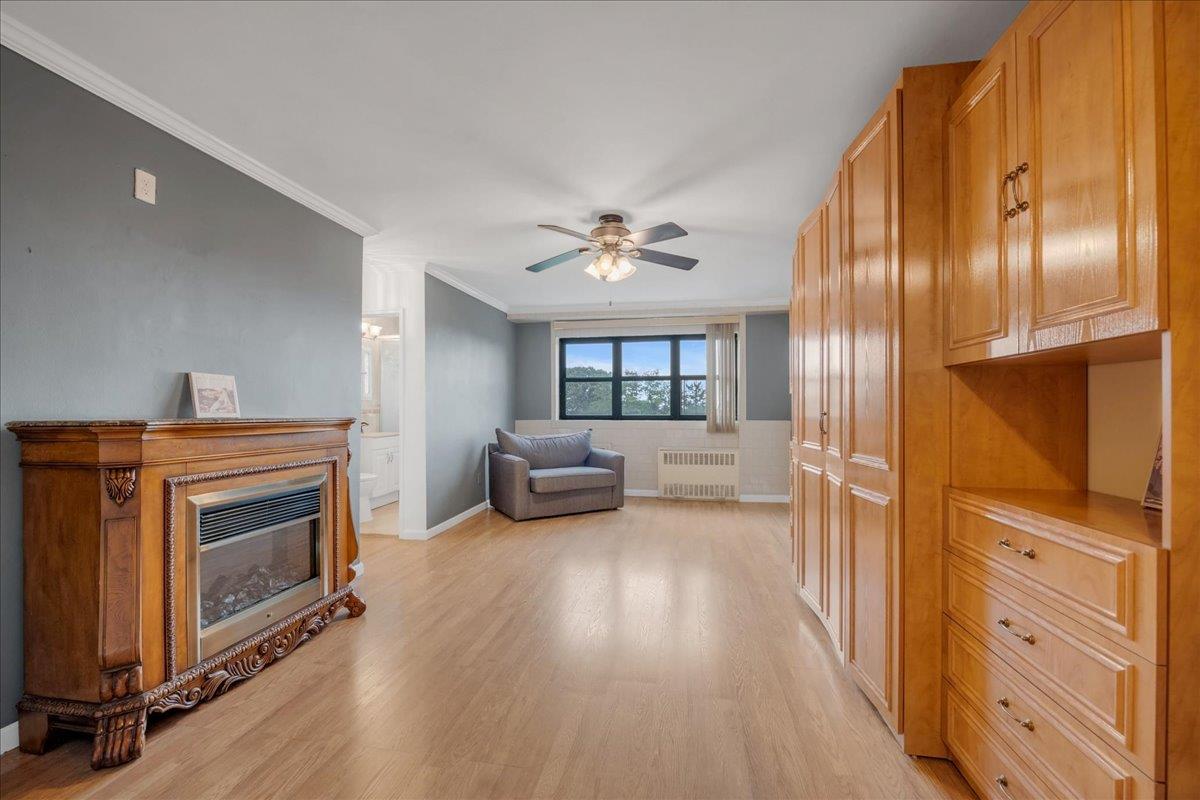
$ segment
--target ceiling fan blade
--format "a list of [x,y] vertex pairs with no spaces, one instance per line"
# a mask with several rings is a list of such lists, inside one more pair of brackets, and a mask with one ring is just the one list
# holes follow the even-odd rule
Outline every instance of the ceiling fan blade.
[[537,273],[585,254],[586,249],[574,249],[547,259],[527,267],[525,270]]
[[570,230],[560,226],[555,225],[539,224],[537,227],[558,232],[586,241],[591,242],[597,241],[589,235]]
[[626,239],[638,247],[645,245],[681,237],[688,235],[688,232],[673,222],[668,222],[630,234]]
[[690,270],[699,263],[698,259],[647,249],[639,249],[639,255],[634,257],[635,259],[683,270]]

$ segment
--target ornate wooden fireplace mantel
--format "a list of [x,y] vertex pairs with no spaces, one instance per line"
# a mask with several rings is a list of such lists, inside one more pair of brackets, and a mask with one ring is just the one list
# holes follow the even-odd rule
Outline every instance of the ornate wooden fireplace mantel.
[[83,731],[93,735],[93,768],[122,764],[142,755],[147,714],[194,707],[254,675],[321,631],[342,607],[354,618],[366,609],[350,586],[357,545],[351,520],[347,476],[349,418],[313,419],[161,420],[14,422],[7,426],[20,440],[24,507],[24,623],[25,693],[18,705],[21,750],[40,754],[56,729]]

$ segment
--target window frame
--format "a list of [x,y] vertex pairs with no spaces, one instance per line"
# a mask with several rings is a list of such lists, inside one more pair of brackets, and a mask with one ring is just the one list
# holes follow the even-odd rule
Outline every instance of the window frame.
[[[558,416],[560,420],[587,420],[704,421],[707,415],[686,415],[681,413],[682,383],[688,380],[707,380],[707,374],[680,374],[680,341],[706,341],[706,334],[672,334],[596,337],[559,337]],[[651,341],[670,342],[670,374],[663,376],[626,376],[622,374],[621,345],[625,342],[647,342]],[[670,380],[670,411],[668,415],[652,416],[623,414],[621,407],[623,383],[653,380]],[[568,344],[610,344],[612,353],[612,377],[567,377],[566,355]],[[569,382],[582,383],[608,383],[611,388],[611,412],[607,415],[569,415],[566,410],[566,387]]]

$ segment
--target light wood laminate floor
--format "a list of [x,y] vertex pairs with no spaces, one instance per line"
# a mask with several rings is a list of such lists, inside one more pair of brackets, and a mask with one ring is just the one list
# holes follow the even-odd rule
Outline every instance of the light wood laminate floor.
[[360,532],[364,534],[399,535],[399,502],[394,502],[372,510],[372,520],[361,525]]
[[365,615],[357,620],[338,619],[322,634],[250,681],[194,711],[153,719],[143,758],[123,767],[93,773],[88,766],[89,743],[71,740],[41,758],[10,751],[0,761],[4,798],[56,797],[258,798],[375,797],[711,797],[868,798],[971,797],[969,789],[948,762],[905,758],[870,706],[839,668],[816,619],[796,598],[789,575],[786,507],[632,499],[624,510],[518,523],[489,511],[426,543],[367,536],[363,543]]

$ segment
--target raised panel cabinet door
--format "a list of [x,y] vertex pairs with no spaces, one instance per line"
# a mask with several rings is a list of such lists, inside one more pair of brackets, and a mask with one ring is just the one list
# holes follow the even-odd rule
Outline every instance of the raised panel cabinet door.
[[1018,227],[1013,180],[1017,179],[1017,115],[1014,35],[1006,34],[964,83],[958,99],[948,110],[946,124],[946,260],[944,270],[945,364],[954,364],[1017,353],[1019,344],[1018,315]]
[[843,530],[843,480],[828,470],[825,475],[825,493],[824,500],[826,512],[825,525],[826,573],[825,622],[836,650],[841,655],[844,651],[844,585],[843,577],[845,548]]
[[823,452],[825,442],[824,383],[824,289],[822,229],[823,211],[819,206],[800,227],[798,247],[800,324],[798,348],[799,359],[800,423],[799,445],[802,451]]
[[1022,242],[1022,349],[1039,350],[1158,329],[1166,326],[1166,304],[1159,301],[1166,282],[1160,274],[1158,227],[1165,204],[1160,204],[1159,157],[1163,120],[1159,110],[1162,83],[1161,2],[1106,0],[1063,0],[1031,4],[1015,22],[1018,87],[1018,157],[1029,169],[1015,183],[1028,207],[1019,214]]
[[387,487],[388,479],[388,462],[386,449],[372,449],[368,455],[369,471],[377,476],[371,497],[378,497],[390,491]]
[[819,615],[824,619],[825,605],[825,583],[824,578],[826,562],[825,531],[824,470],[819,467],[801,462],[799,466],[800,477],[798,486],[800,502],[799,528],[800,532],[800,568],[799,573],[801,598]]
[[844,325],[842,228],[843,224],[841,178],[840,169],[825,197],[822,220],[824,241],[824,255],[823,266],[825,290],[824,297],[824,355],[823,359],[825,396],[823,404],[826,415],[825,426],[825,446],[830,458],[841,460],[843,447],[843,410],[842,406],[844,373],[843,360],[843,329]]
[[900,467],[899,414],[899,212],[898,91],[893,91],[843,157],[842,195],[845,266],[843,270],[845,374],[843,521],[845,546],[846,662],[851,675],[895,731],[900,729],[901,713],[899,698]]
[[385,489],[388,493],[398,491],[399,485],[399,450],[394,448],[389,448],[386,452],[386,462],[387,466],[385,474]]
[[843,652],[843,612],[844,608],[843,551],[842,497],[844,472],[843,457],[843,410],[844,358],[843,335],[844,321],[843,294],[843,223],[841,173],[838,169],[825,195],[823,216],[825,293],[825,375],[826,447],[824,497],[825,517],[824,521],[825,573],[824,621],[837,651]]

